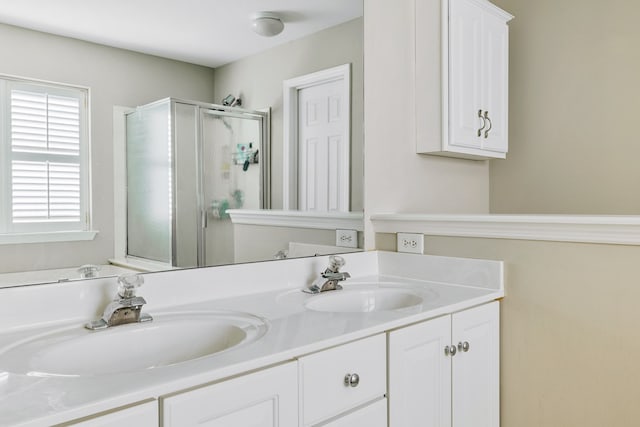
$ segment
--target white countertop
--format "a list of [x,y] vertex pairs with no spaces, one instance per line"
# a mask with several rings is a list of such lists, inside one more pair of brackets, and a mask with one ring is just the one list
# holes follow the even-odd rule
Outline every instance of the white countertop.
[[[465,260],[453,258],[391,255],[369,252],[344,257],[364,266],[345,285],[345,290],[360,287],[406,287],[423,296],[423,304],[406,309],[365,313],[342,313],[313,311],[303,308],[306,299],[323,297],[300,292],[300,287],[268,285],[269,291],[212,298],[206,301],[145,308],[151,315],[172,312],[226,310],[247,313],[263,318],[269,327],[261,338],[220,353],[183,363],[136,372],[85,377],[40,377],[6,372],[0,363],[0,425],[42,426],[58,423],[211,382],[252,370],[280,363],[310,353],[442,315],[458,311],[503,297],[502,263],[494,261]],[[2,349],[17,340],[63,326],[84,327],[75,319],[63,319],[51,323],[12,328],[0,333],[0,361]],[[316,270],[318,264],[315,258],[310,265]],[[399,270],[411,277],[399,277]],[[289,264],[284,263],[277,266],[285,269]],[[428,270],[441,269],[431,275]],[[260,263],[253,267],[260,270]]]

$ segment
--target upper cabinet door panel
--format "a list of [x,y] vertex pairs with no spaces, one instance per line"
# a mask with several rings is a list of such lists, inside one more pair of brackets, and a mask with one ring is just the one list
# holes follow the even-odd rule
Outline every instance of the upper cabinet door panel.
[[452,0],[450,4],[450,37],[449,41],[450,47],[449,59],[450,63],[449,84],[449,145],[476,148],[481,148],[481,141],[478,137],[477,133],[481,126],[481,119],[477,116],[482,104],[481,91],[482,87],[481,78],[482,74],[481,69],[483,63],[481,38],[482,34],[482,11],[476,4],[466,1]]
[[508,148],[508,28],[503,19],[487,13],[483,17],[484,38],[483,42],[482,67],[483,79],[482,92],[483,106],[490,121],[487,125],[487,130],[481,136],[483,149],[506,153]]

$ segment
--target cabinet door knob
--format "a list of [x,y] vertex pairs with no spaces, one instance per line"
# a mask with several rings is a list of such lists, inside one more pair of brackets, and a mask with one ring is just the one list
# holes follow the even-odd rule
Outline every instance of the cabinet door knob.
[[449,346],[446,346],[444,350],[445,356],[455,356],[455,355],[457,351],[456,347],[453,345]]
[[488,138],[489,131],[492,129],[492,123],[490,118],[489,117],[489,112],[487,111],[485,111],[484,115],[484,119],[489,122],[489,128],[485,130],[485,139]]
[[344,378],[344,384],[345,386],[356,387],[359,385],[359,375],[355,373],[353,374],[347,373]]
[[483,122],[482,127],[478,129],[477,134],[478,137],[481,137],[482,133],[482,132],[486,126],[486,120],[482,113],[482,110],[478,110],[478,117],[483,120],[481,121]]
[[469,343],[466,341],[464,342],[459,342],[458,345],[458,350],[464,352],[468,352],[470,347]]

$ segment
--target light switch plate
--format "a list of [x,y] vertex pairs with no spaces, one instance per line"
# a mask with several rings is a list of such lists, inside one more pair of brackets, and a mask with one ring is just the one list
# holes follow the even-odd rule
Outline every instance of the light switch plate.
[[424,250],[424,235],[420,233],[397,233],[397,251],[400,252],[410,253],[423,254]]
[[358,246],[358,239],[356,230],[336,230],[336,246],[342,247],[357,248]]

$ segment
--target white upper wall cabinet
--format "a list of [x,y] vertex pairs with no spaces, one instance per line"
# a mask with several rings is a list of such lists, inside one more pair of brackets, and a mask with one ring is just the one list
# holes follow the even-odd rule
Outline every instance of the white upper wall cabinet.
[[415,13],[416,49],[416,89],[415,100],[417,153],[476,159],[505,158],[508,148],[508,22],[512,16],[485,0],[417,0]]

